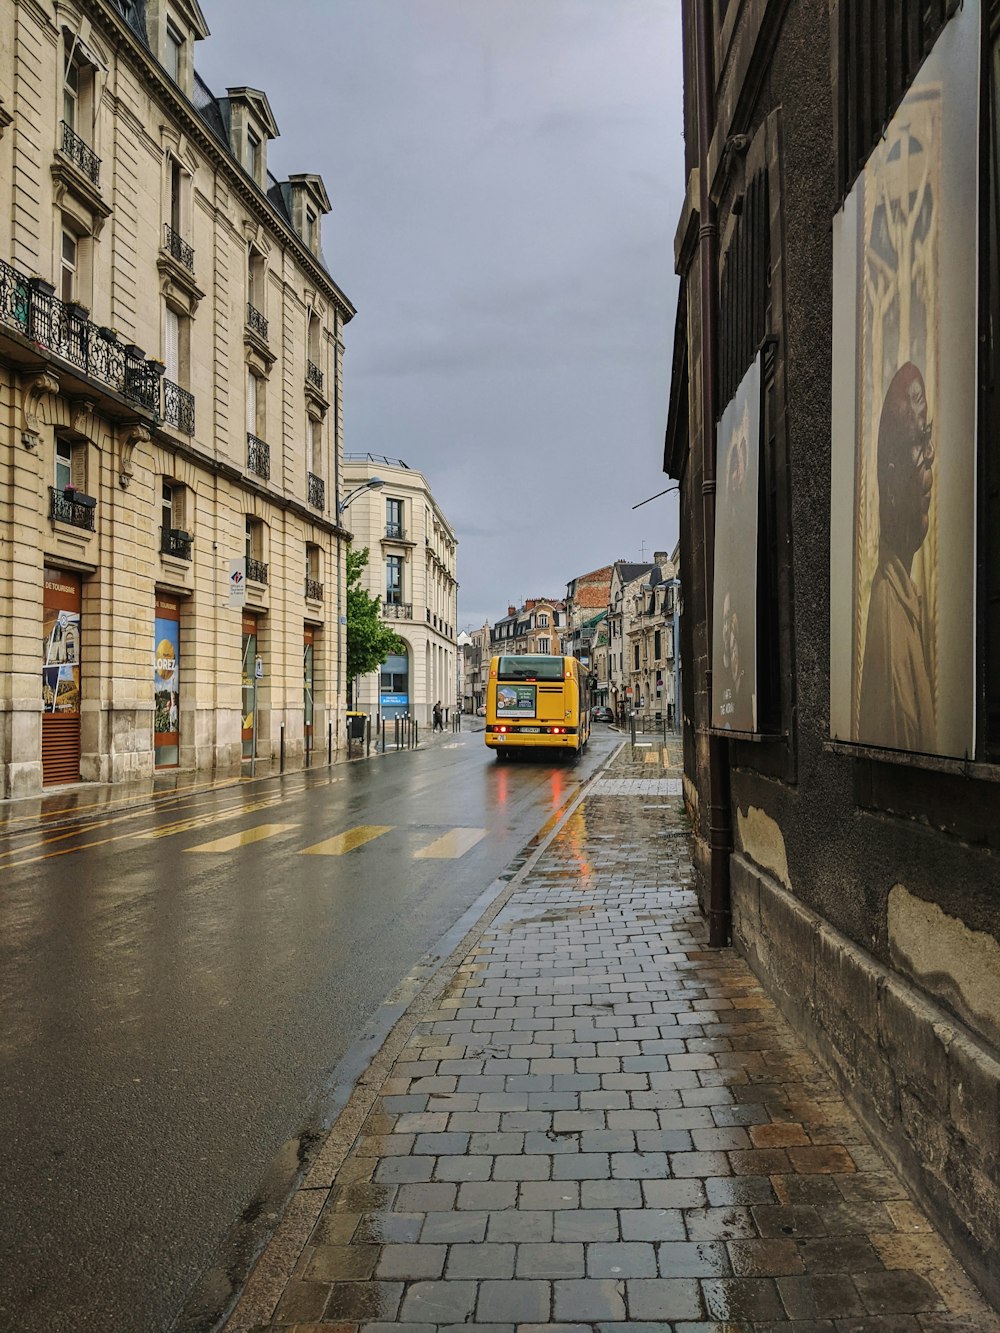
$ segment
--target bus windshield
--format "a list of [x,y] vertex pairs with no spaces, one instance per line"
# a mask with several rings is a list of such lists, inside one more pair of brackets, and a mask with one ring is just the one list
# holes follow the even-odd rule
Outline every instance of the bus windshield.
[[498,666],[498,680],[542,680],[561,681],[563,677],[563,658],[558,656],[525,655],[500,656]]

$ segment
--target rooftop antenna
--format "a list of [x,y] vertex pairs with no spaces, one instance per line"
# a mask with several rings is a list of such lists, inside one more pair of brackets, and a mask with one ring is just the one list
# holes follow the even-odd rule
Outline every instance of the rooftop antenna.
[[640,545],[640,563],[646,563],[645,550],[645,544],[644,539]]

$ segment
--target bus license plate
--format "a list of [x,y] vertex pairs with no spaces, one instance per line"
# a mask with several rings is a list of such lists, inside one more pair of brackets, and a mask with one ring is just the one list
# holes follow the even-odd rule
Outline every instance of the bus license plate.
[[533,734],[540,734],[541,728],[539,727],[526,726],[520,728],[522,733]]

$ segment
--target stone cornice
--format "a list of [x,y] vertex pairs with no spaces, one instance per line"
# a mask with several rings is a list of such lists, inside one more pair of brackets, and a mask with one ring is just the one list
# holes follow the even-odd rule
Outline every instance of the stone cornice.
[[150,52],[142,46],[123,18],[101,0],[79,0],[80,4],[115,44],[118,57],[126,53],[137,66],[141,80],[157,100],[167,108],[205,155],[224,171],[229,188],[238,195],[249,210],[264,222],[294,253],[299,266],[338,306],[345,321],[349,321],[356,312],[348,297],[318,263],[303,241],[274,207],[266,196],[234,162],[226,147],[219,142],[188,99],[179,91]]

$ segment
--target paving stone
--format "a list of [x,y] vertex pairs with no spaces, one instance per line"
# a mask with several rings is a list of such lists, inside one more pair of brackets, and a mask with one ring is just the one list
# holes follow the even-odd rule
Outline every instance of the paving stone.
[[[507,1211],[488,1214],[487,1238],[491,1241],[506,1242],[550,1242],[553,1238],[553,1215],[551,1211],[537,1210],[539,1211]],[[556,1217],[574,1217],[576,1213],[555,1214]]]
[[794,1320],[834,1319],[864,1315],[865,1309],[854,1283],[848,1274],[812,1274],[776,1278],[776,1285],[789,1319]]
[[404,1285],[393,1282],[355,1282],[335,1282],[330,1288],[324,1315],[325,1320],[363,1321],[373,1319],[393,1319],[399,1307]]
[[386,1243],[406,1243],[416,1241],[419,1237],[424,1221],[424,1215],[386,1212],[364,1214],[358,1222],[353,1238],[354,1243],[379,1245]]
[[445,1244],[469,1242],[482,1242],[485,1238],[488,1219],[490,1215],[485,1212],[442,1212],[427,1214],[422,1227],[419,1238],[421,1243],[436,1243]]
[[554,1297],[554,1316],[556,1320],[570,1320],[593,1321],[601,1320],[622,1321],[627,1317],[624,1296],[625,1283],[612,1280],[569,1280],[556,1280],[553,1285]]
[[451,1246],[448,1256],[447,1275],[449,1279],[456,1278],[502,1279],[514,1277],[516,1250],[513,1243],[482,1243],[478,1244],[456,1244]]
[[548,1243],[534,1244],[528,1243],[517,1246],[517,1277],[522,1278],[581,1278],[585,1276],[584,1245],[577,1243]]
[[656,1252],[652,1244],[635,1242],[593,1243],[587,1247],[587,1275],[591,1278],[611,1278],[619,1280],[633,1278],[654,1277],[658,1275]]
[[544,1280],[514,1280],[505,1281],[484,1280],[480,1285],[476,1314],[480,1320],[509,1320],[517,1324],[545,1319],[549,1312],[551,1301],[550,1284]]
[[684,1240],[687,1234],[683,1214],[680,1209],[647,1208],[636,1210],[623,1210],[619,1213],[621,1236],[624,1241],[667,1241]]
[[491,1157],[446,1156],[438,1159],[431,1159],[436,1161],[435,1180],[452,1182],[475,1181],[488,1181],[491,1177],[495,1159]]
[[[523,1182],[519,1188],[520,1192],[518,1206],[525,1210],[549,1210],[574,1209],[580,1207],[580,1187],[575,1181],[554,1181],[552,1182]],[[585,1187],[592,1182],[585,1182]]]
[[416,1283],[407,1288],[401,1311],[402,1319],[421,1320],[435,1324],[454,1322],[464,1324],[471,1320],[478,1294],[478,1284],[473,1281],[437,1281]]
[[390,1244],[383,1247],[376,1271],[378,1278],[394,1280],[411,1280],[436,1278],[441,1276],[448,1251],[445,1245],[417,1244]]
[[594,1208],[555,1212],[554,1216],[553,1239],[558,1242],[578,1241],[582,1242],[603,1241],[616,1241],[619,1237],[618,1213],[612,1209],[598,1209]]
[[470,1182],[461,1184],[458,1188],[457,1206],[460,1210],[489,1211],[515,1207],[518,1185],[512,1182]]
[[698,1281],[691,1279],[641,1279],[630,1281],[626,1285],[629,1320],[671,1321],[700,1318],[704,1312]]
[[784,1309],[774,1281],[766,1278],[722,1278],[703,1281],[701,1285],[708,1314],[716,1319],[740,1322],[779,1320],[784,1318]]
[[[582,1182],[580,1199],[582,1207],[602,1209],[609,1208],[619,1209],[640,1207],[642,1203],[642,1190],[638,1181],[624,1180],[587,1180]],[[659,1185],[667,1182],[654,1182]]]
[[448,1183],[431,1183],[429,1184],[400,1185],[396,1200],[399,1212],[423,1212],[446,1211],[454,1209],[457,1193],[457,1185]]

